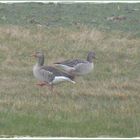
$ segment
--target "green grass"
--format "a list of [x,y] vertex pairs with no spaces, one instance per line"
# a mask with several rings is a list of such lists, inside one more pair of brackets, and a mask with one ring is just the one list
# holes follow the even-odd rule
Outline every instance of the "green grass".
[[[59,24],[59,22],[55,22],[55,24],[60,26],[39,26],[35,24],[27,24],[20,18],[27,14],[36,12],[39,15],[36,17],[42,19],[42,23],[46,21],[43,18],[45,11],[48,16],[52,17],[52,15],[57,17],[59,12],[54,12],[58,10],[66,10],[66,14],[62,13],[62,17],[67,16],[63,19],[71,19],[75,17],[74,12],[78,11],[77,7],[89,9],[89,15],[92,14],[92,6],[98,8],[106,6],[101,5],[70,5],[57,5],[55,9],[53,4],[46,5],[42,4],[30,4],[15,4],[11,5],[1,4],[3,11],[7,11],[12,7],[14,7],[15,12],[19,17],[19,13],[21,14],[19,18],[15,18],[12,13],[7,20],[9,22],[1,22],[0,29],[0,112],[0,135],[15,136],[41,136],[92,137],[136,137],[140,136],[140,101],[140,85],[139,87],[140,79],[139,71],[140,67],[140,55],[139,43],[140,45],[139,31],[136,32],[135,28],[131,28],[132,32],[128,29],[131,25],[124,25],[123,30],[125,26],[125,33],[120,26],[120,22],[115,29],[113,25],[111,30],[106,30],[106,22],[103,26],[105,30],[100,30],[99,23],[97,27],[93,27],[84,22],[78,26],[65,24],[66,20]],[[45,56],[45,63],[51,65],[56,61],[79,57],[85,60],[88,50],[95,50],[98,59],[95,62],[95,68],[93,72],[83,77],[77,77],[75,85],[69,83],[65,83],[55,86],[54,93],[51,93],[47,87],[40,88],[35,85],[37,81],[33,76],[32,72],[32,68],[35,63],[35,59],[30,56],[33,52],[40,49],[44,50]],[[83,22],[87,17],[87,13],[78,18],[84,19]],[[50,7],[50,13],[47,13],[47,7]],[[67,11],[70,8],[75,8],[70,12]],[[114,4],[107,5],[110,9]],[[62,9],[57,7],[58,6],[62,6]],[[97,15],[97,19],[101,19]],[[101,12],[99,9],[97,13]],[[121,5],[123,8],[124,4]]]
[[[51,4],[35,3],[28,3],[22,4],[18,3],[20,4],[0,4],[0,23],[3,24],[8,24],[21,25],[28,26],[36,24],[38,24],[49,27],[56,27],[65,26],[67,27],[83,25],[89,26],[90,28],[97,27],[102,30],[117,30],[134,32],[138,32],[140,29],[139,25],[140,21],[139,22],[140,17],[139,10],[137,11],[132,11],[135,9],[140,9],[140,4],[138,3],[131,4],[127,3],[119,4],[121,3],[100,4],[91,4],[87,3],[81,4],[57,4],[49,3]],[[122,16],[122,15],[126,17],[126,20],[118,21],[117,22],[107,21],[106,18],[111,16],[113,15],[118,16]],[[118,10],[118,5],[120,8],[120,10]]]

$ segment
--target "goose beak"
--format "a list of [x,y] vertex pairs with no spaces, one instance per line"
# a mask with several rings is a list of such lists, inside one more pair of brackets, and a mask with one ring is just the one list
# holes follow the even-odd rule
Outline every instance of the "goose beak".
[[37,57],[36,53],[34,53],[30,56],[33,57]]

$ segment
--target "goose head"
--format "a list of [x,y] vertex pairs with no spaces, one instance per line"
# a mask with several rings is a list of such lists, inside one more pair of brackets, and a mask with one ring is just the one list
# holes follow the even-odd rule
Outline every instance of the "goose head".
[[32,56],[36,58],[37,60],[38,65],[42,66],[44,63],[44,56],[43,52],[39,51],[38,51],[36,52],[32,55]]
[[93,62],[93,59],[96,59],[95,52],[91,51],[88,53],[87,60],[87,61],[92,62]]

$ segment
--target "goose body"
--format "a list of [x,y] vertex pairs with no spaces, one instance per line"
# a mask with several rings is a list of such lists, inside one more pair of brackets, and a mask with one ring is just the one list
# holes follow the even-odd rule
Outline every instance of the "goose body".
[[94,67],[93,58],[95,58],[95,53],[93,52],[89,52],[87,58],[87,60],[76,59],[68,60],[60,62],[58,62],[54,63],[57,68],[62,70],[63,71],[67,73],[70,73],[72,75],[81,76],[79,75],[84,75],[90,73],[93,69]]
[[72,80],[74,78],[69,75],[62,72],[57,69],[53,68],[55,67],[52,67],[48,66],[50,67],[43,66],[41,67],[36,64],[33,68],[33,73],[34,75],[38,80],[46,82],[50,84],[56,84],[61,82],[68,81],[74,83],[76,82]]
[[74,77],[66,73],[62,72],[59,70],[51,66],[44,66],[44,56],[43,54],[39,52],[40,53],[37,53],[33,56],[37,57],[37,61],[38,60],[36,64],[34,65],[33,70],[33,74],[35,77],[36,78],[40,81],[44,82],[50,85],[52,85],[57,84],[61,82],[68,81],[74,83],[76,82],[72,80],[74,79]]

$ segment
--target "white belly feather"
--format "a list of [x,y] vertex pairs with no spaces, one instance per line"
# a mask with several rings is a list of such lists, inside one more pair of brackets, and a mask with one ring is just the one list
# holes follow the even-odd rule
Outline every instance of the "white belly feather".
[[60,83],[61,82],[68,81],[74,83],[76,82],[74,80],[73,82],[70,78],[62,76],[56,76],[52,82],[54,84]]

